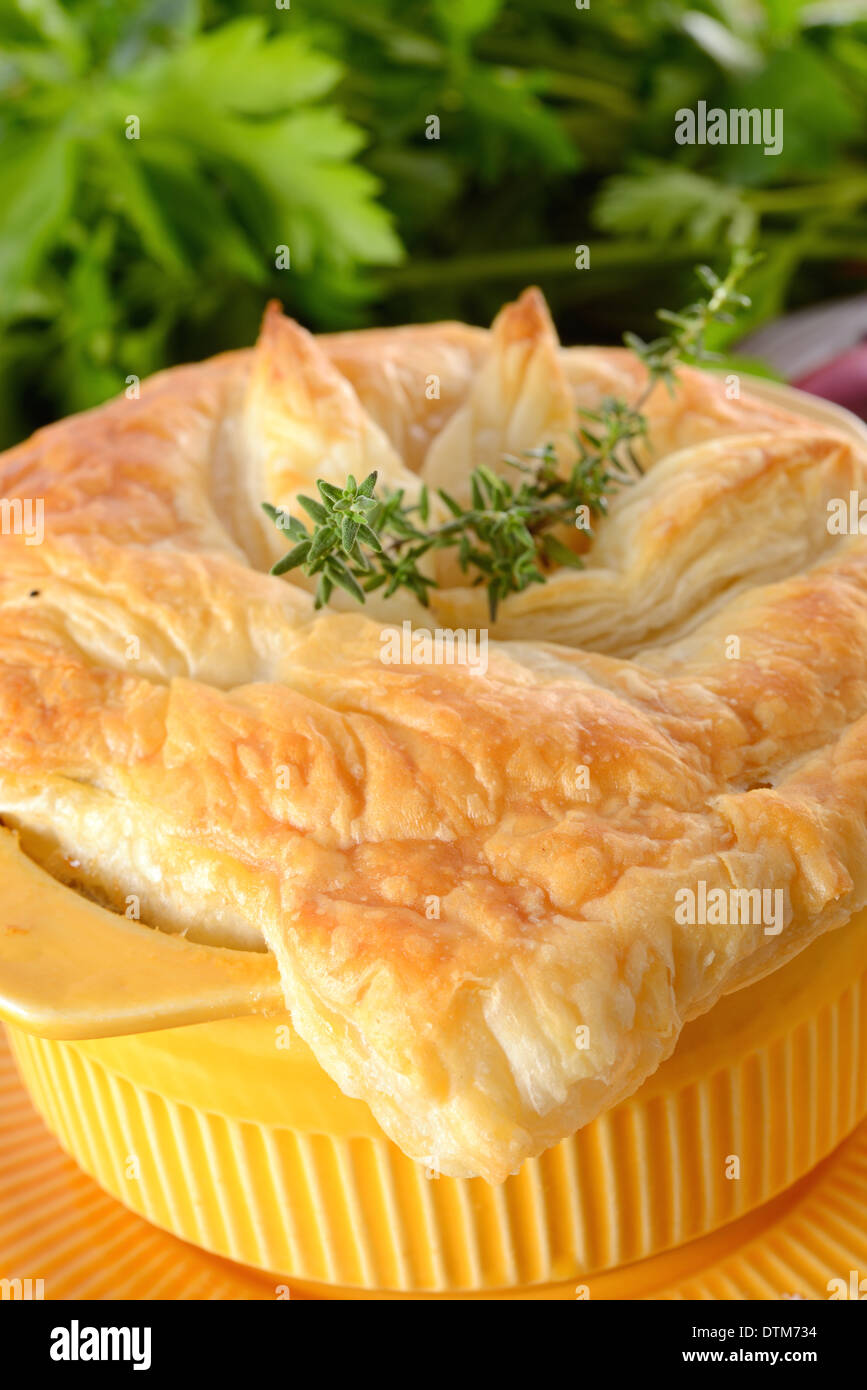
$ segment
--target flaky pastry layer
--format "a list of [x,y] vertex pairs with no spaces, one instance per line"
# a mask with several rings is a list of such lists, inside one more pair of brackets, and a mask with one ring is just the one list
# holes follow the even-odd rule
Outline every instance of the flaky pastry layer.
[[[569,457],[576,407],[595,408],[605,396],[640,397],[644,370],[625,350],[561,349],[540,294],[530,290],[485,332],[453,323],[314,338],[271,307],[256,349],[157,375],[141,393],[51,427],[0,458],[0,496],[44,500],[44,542],[0,536],[0,815],[51,870],[120,910],[134,894],[146,922],[199,939],[275,952],[295,1026],[346,1093],[366,1099],[385,1131],[408,1153],[447,1174],[501,1178],[635,1089],[674,1048],[683,1023],[779,965],[867,902],[867,570],[863,537],[830,534],[827,503],[865,485],[866,455],[843,434],[729,388],[722,379],[684,368],[673,396],[660,385],[649,398],[645,476],[614,496],[581,571],[565,570],[503,603],[483,673],[454,665],[384,664],[382,626],[399,624],[488,629],[485,595],[445,568],[428,614],[404,594],[357,609],[342,595],[317,615],[305,578],[267,576],[285,541],[260,511],[261,500],[296,509],[298,492],[377,468],[382,485],[464,490],[471,467],[552,442]],[[780,922],[681,923],[677,895],[700,887],[779,892]]]

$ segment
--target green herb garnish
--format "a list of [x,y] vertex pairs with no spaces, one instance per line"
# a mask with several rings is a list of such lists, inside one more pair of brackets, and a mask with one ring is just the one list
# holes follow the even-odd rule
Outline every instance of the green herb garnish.
[[382,587],[386,597],[405,587],[426,607],[435,582],[418,565],[430,551],[450,549],[473,584],[486,586],[492,622],[504,597],[546,580],[546,571],[559,566],[582,567],[582,558],[553,533],[555,527],[575,522],[580,508],[595,517],[607,511],[607,495],[642,472],[634,444],[648,433],[643,407],[653,388],[662,381],[673,391],[677,362],[712,359],[705,337],[712,322],[730,321],[732,308],[748,307],[749,301],[736,287],[756,258],[739,248],[723,280],[705,265],[696,270],[708,293],[678,313],[658,311],[669,332],[647,343],[629,333],[624,338],[649,371],[646,386],[635,406],[614,398],[603,399],[599,410],[579,412],[580,423],[573,439],[579,456],[568,470],[562,469],[553,444],[527,453],[522,460],[508,456],[504,460],[521,475],[514,482],[481,465],[470,472],[470,503],[468,507],[440,488],[438,494],[450,518],[430,528],[430,497],[424,486],[417,501],[405,503],[403,489],[377,497],[375,471],[359,484],[351,474],[342,488],[318,479],[318,499],[300,495],[298,501],[312,522],[312,530],[299,518],[263,502],[266,513],[294,544],[269,571],[278,576],[300,566],[308,576],[318,576],[315,607],[325,604],[338,586],[363,604],[366,594]]

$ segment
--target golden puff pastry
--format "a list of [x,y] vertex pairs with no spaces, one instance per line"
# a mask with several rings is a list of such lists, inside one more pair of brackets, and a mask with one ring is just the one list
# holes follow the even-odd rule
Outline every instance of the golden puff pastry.
[[[44,500],[44,543],[0,536],[0,816],[51,871],[117,909],[136,894],[144,922],[206,941],[275,952],[295,1026],[346,1093],[366,1100],[383,1128],[408,1154],[449,1174],[498,1180],[635,1089],[674,1048],[682,1026],[725,994],[765,975],[867,902],[867,555],[862,537],[829,534],[826,504],[865,485],[867,454],[841,432],[744,393],[733,401],[722,378],[687,369],[649,396],[645,476],[616,496],[580,571],[566,570],[503,602],[483,673],[457,665],[384,664],[384,622],[488,626],[483,595],[464,585],[437,589],[430,614],[406,598],[316,613],[304,580],[266,575],[285,539],[262,519],[261,500],[291,509],[316,480],[377,469],[387,485],[462,489],[472,466],[553,441],[568,453],[576,408],[643,392],[643,369],[627,351],[560,348],[542,297],[533,289],[499,315],[490,333],[453,324],[314,337],[270,308],[256,349],[161,374],[128,399],[46,429],[0,458],[0,496]],[[773,893],[775,920],[683,920],[682,893]]]

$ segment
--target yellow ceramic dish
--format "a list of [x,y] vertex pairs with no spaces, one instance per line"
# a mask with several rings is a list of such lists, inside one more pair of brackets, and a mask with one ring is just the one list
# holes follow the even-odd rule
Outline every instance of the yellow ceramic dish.
[[288,1016],[242,1018],[93,1041],[53,1042],[10,1027],[13,1049],[30,1094],[67,1151],[108,1190],[153,1222],[211,1251],[307,1283],[360,1291],[479,1293],[578,1283],[585,1276],[649,1256],[708,1233],[763,1204],[809,1171],[867,1116],[867,912],[818,943],[765,981],[732,996],[686,1028],[675,1055],[630,1099],[523,1168],[502,1186],[438,1177],[407,1158],[383,1135],[364,1104],[344,1097],[292,1030]]

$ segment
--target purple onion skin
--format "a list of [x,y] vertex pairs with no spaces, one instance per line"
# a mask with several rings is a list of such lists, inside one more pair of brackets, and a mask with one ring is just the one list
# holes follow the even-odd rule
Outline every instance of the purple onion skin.
[[803,390],[847,408],[862,419],[867,420],[867,340],[848,350],[817,369],[796,380],[793,384]]

